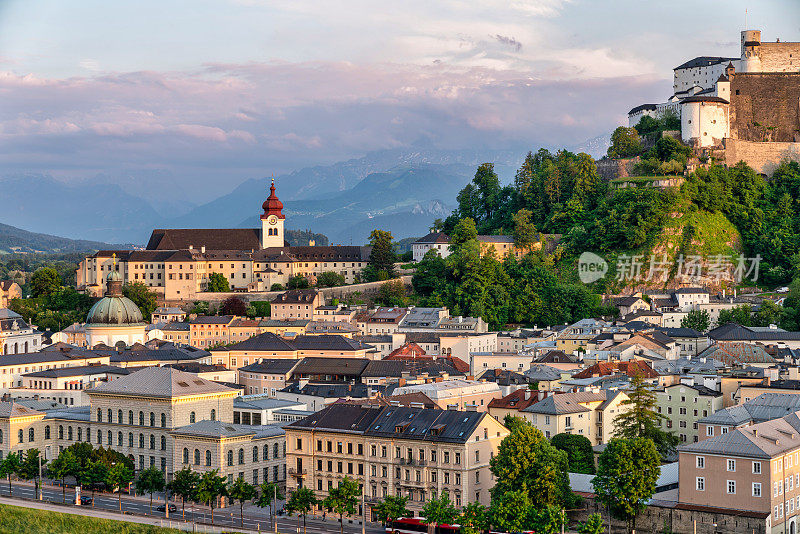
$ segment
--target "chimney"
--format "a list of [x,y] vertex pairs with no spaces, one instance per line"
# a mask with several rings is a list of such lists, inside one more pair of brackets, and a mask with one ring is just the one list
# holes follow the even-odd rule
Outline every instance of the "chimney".
[[532,390],[528,389],[524,391],[524,400],[529,400],[531,395],[531,391]]
[[201,246],[201,253],[205,253],[205,246],[203,246],[205,245]]

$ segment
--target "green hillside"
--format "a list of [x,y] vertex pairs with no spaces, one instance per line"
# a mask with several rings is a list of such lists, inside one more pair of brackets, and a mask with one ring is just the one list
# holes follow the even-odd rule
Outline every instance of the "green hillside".
[[83,240],[77,240],[45,234],[31,232],[5,224],[0,223],[0,254],[7,253],[59,253],[82,252],[104,248],[121,248],[121,245],[112,245],[100,242]]

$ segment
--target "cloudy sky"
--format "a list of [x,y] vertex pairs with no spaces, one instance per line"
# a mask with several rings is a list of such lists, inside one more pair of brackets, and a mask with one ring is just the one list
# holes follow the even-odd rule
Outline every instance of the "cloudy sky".
[[426,145],[441,148],[530,148],[576,144],[624,124],[629,107],[670,96],[672,67],[696,55],[738,55],[738,40],[748,6],[747,26],[762,29],[764,39],[800,40],[800,2],[796,0],[674,0],[666,3],[635,0],[408,0],[401,2],[327,0],[282,2],[261,0],[138,0],[133,2],[38,0],[0,0],[0,173],[46,173],[68,181],[118,173],[160,173],[190,187],[187,192],[196,202],[216,196],[244,179],[360,156],[371,150]]

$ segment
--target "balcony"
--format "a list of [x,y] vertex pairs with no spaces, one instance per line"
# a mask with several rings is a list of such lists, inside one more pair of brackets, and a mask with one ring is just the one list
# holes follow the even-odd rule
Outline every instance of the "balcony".
[[302,478],[306,476],[307,472],[307,469],[288,468],[288,474],[291,476]]
[[423,481],[418,481],[411,479],[407,480],[403,480],[399,482],[401,487],[424,488],[426,487],[428,483]]

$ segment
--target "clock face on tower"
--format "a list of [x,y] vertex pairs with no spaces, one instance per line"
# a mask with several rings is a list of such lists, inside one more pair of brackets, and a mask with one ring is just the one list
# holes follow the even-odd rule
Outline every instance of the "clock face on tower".
[[270,215],[268,219],[268,224],[272,225],[276,225],[278,221],[278,220],[277,216],[273,215]]

